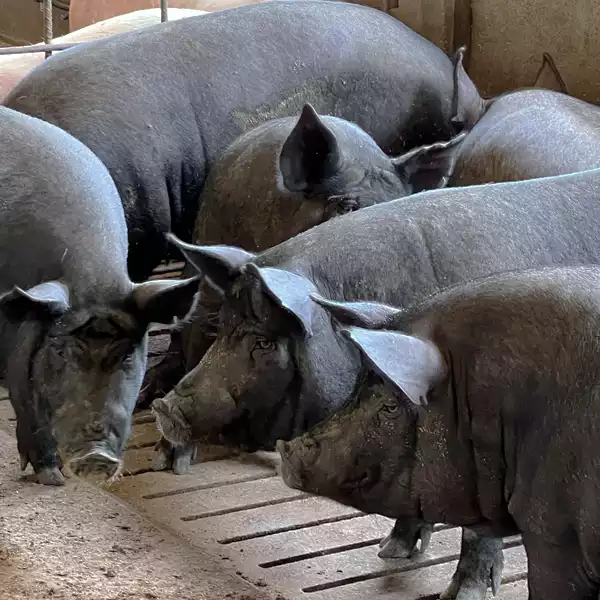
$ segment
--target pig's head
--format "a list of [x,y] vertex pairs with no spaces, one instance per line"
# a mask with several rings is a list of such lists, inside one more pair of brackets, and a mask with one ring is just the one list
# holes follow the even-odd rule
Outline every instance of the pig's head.
[[332,328],[331,318],[325,310],[310,300],[310,294],[318,290],[313,282],[302,275],[278,268],[260,267],[250,261],[254,256],[237,248],[225,246],[194,246],[172,239],[189,259],[223,294],[218,335],[200,363],[184,377],[166,398],[154,400],[153,406],[161,432],[174,445],[183,445],[212,433],[220,433],[226,442],[251,450],[273,448],[277,438],[290,439],[321,420],[351,396],[360,372],[360,361],[358,351]]
[[415,148],[398,157],[388,157],[364,130],[349,121],[331,116],[320,117],[310,104],[306,104],[293,128],[283,143],[279,156],[279,187],[285,191],[303,195],[310,204],[324,206],[324,216],[321,221],[336,215],[384,201],[406,196],[427,189],[433,189],[445,186],[454,168],[456,151],[465,135],[461,134],[451,139]]
[[418,516],[418,498],[412,491],[412,477],[418,458],[419,426],[428,393],[444,380],[447,371],[444,357],[436,345],[425,337],[419,337],[382,329],[394,317],[392,308],[372,303],[335,303],[316,297],[318,303],[333,313],[335,320],[345,325],[339,331],[360,352],[362,365],[361,381],[351,401],[342,409],[303,435],[292,440],[276,442],[282,460],[281,473],[287,486],[328,497],[362,510],[392,516]]
[[66,471],[85,476],[111,477],[119,470],[126,441],[130,435],[132,415],[146,366],[147,355],[147,329],[151,322],[169,323],[176,317],[186,316],[198,286],[197,278],[185,280],[167,280],[128,285],[130,290],[108,304],[73,306],[69,287],[60,281],[49,281],[25,290],[17,287],[0,297],[0,308],[16,331],[16,341],[7,366],[7,384],[20,421],[19,448],[23,469],[30,461],[36,471],[57,467],[55,451]]

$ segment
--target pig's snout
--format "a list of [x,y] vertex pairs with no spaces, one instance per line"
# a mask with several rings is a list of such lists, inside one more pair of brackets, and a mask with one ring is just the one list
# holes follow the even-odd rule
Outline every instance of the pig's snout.
[[165,397],[154,400],[151,407],[156,418],[157,426],[163,437],[176,446],[185,446],[204,436],[215,432],[232,422],[237,415],[237,408],[234,398],[225,390],[219,389],[201,394],[196,393],[186,395],[187,388],[180,383],[176,388]]
[[293,455],[291,451],[291,446],[290,442],[279,440],[276,443],[276,449],[280,456],[281,460],[278,466],[279,473],[286,485],[293,489],[302,489],[303,484],[303,480],[301,472],[302,466],[295,463],[298,461],[293,461]]
[[311,438],[297,438],[290,442],[281,440],[276,441],[276,449],[281,458],[279,468],[281,477],[288,486],[294,489],[305,490],[310,476],[310,468],[316,461],[318,454],[318,444]]
[[75,475],[84,478],[114,479],[120,473],[122,466],[122,462],[113,452],[103,445],[99,445],[74,457],[68,463],[68,469]]

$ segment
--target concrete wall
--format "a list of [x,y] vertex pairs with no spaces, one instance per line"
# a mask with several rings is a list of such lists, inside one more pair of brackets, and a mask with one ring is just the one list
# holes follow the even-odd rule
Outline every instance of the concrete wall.
[[[23,45],[40,42],[43,37],[43,14],[40,9],[42,5],[35,0],[0,0],[0,45]],[[53,9],[53,22],[54,36],[65,35],[69,30],[67,6],[69,2],[59,2]]]
[[[89,25],[115,16],[142,9],[160,7],[160,0],[71,0],[69,15],[69,22],[70,30],[74,31]],[[168,8],[180,8],[193,9],[211,12],[220,9],[231,8],[242,5],[261,2],[263,0],[169,0]]]
[[571,94],[594,103],[600,103],[600,80],[597,61],[600,54],[600,1],[594,0],[472,0],[473,23],[469,72],[484,93],[493,94],[515,87],[530,85],[540,64],[542,52],[550,53]]
[[393,5],[388,6],[388,11],[450,54],[464,43],[469,47],[467,70],[483,94],[490,96],[512,89],[532,85],[542,64],[543,53],[548,53],[552,58],[570,94],[594,103],[600,103],[600,79],[596,62],[600,52],[600,0],[483,0],[397,0]]

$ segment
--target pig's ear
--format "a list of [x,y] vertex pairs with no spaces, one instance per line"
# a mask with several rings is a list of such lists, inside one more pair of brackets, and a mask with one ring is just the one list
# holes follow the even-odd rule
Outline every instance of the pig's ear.
[[137,313],[141,315],[145,323],[156,323],[169,324],[176,318],[182,319],[190,312],[195,295],[198,291],[200,277],[196,276],[185,280],[155,280],[135,285],[131,297]]
[[466,136],[464,132],[447,141],[439,142],[428,145],[417,147],[398,157],[391,159],[394,166],[402,179],[411,186],[413,194],[424,190],[440,188],[445,186],[453,172],[460,145]]
[[321,306],[328,312],[342,325],[346,326],[351,325],[361,327],[368,329],[380,329],[386,327],[393,318],[401,314],[403,310],[379,303],[362,301],[354,302],[339,302],[326,299],[317,294],[310,294],[312,300]]
[[436,345],[430,341],[396,332],[384,331],[372,331],[360,328],[350,327],[341,332],[358,346],[371,365],[376,371],[393,385],[400,390],[416,405],[427,405],[426,397],[428,392],[445,377],[447,370],[446,364],[440,351]]
[[284,186],[289,190],[295,192],[306,192],[333,175],[339,170],[341,163],[341,154],[335,134],[329,129],[310,104],[305,104],[297,123],[282,147],[279,160],[279,164]]
[[246,271],[252,274],[260,280],[264,290],[272,300],[297,320],[305,336],[312,336],[312,320],[314,307],[309,295],[316,290],[313,284],[306,278],[285,270],[268,267],[261,268],[252,263],[246,266]]
[[166,234],[167,240],[179,248],[186,258],[201,274],[205,276],[218,291],[222,291],[227,288],[232,279],[237,273],[240,267],[256,257],[256,255],[234,246],[219,245],[205,246],[199,246],[184,242],[171,233]]
[[488,104],[481,96],[475,85],[466,72],[463,63],[467,49],[463,46],[457,50],[452,58],[452,62],[454,66],[453,77],[454,88],[453,92],[452,109],[452,121],[457,131],[471,130],[485,112]]
[[41,316],[57,317],[65,313],[70,307],[70,291],[66,285],[58,281],[48,281],[25,290],[17,286],[10,291],[0,296],[0,305],[8,317],[20,319],[26,314],[32,311]]
[[567,87],[560,73],[552,56],[548,53],[544,51],[543,56],[542,64],[537,74],[533,87],[547,89],[567,94],[568,92]]

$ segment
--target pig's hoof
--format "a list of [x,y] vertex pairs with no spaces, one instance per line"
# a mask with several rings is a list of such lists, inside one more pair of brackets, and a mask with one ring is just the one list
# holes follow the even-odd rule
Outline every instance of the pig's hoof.
[[51,467],[53,468],[46,467],[36,474],[36,478],[39,484],[51,486],[60,486],[65,485],[65,479],[58,467]]
[[182,475],[188,473],[190,468],[191,463],[194,457],[194,445],[186,447],[175,447],[173,454],[173,472],[178,475]]
[[409,547],[404,540],[395,539],[391,533],[380,542],[380,550],[378,553],[378,557],[383,559],[400,558],[409,558],[413,553],[416,546]]
[[196,447],[192,444],[188,446],[180,446],[174,447],[167,441],[163,439],[155,446],[155,453],[152,463],[152,470],[157,471],[172,469],[175,474],[180,475],[187,473],[192,462],[196,455]]
[[486,582],[478,581],[466,578],[461,581],[455,580],[454,578],[443,594],[440,595],[440,600],[485,600],[488,586]]
[[485,600],[488,587],[491,586],[493,595],[496,596],[500,587],[503,568],[502,554],[499,561],[496,557],[491,568],[489,577],[481,578],[474,577],[458,571],[455,573],[449,586],[440,596],[440,600]]
[[[423,524],[412,536],[400,535],[395,529],[379,543],[380,549],[378,553],[378,557],[384,559],[411,558],[415,553],[424,553],[428,548],[431,538],[433,527],[427,524]],[[417,548],[417,544],[420,539],[420,544]]]
[[22,471],[25,471],[30,461],[28,455],[24,453],[19,453],[20,459],[20,467]]

